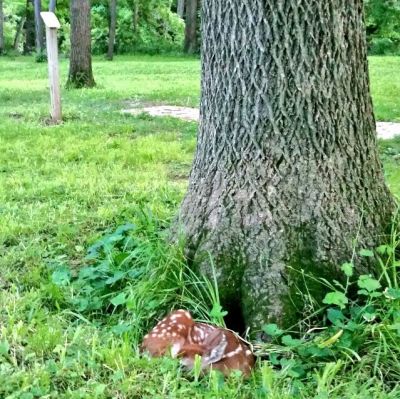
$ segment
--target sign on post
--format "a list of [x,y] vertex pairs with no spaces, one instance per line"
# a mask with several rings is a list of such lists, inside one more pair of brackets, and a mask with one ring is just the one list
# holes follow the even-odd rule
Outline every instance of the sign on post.
[[46,29],[46,41],[47,49],[48,67],[50,88],[51,110],[51,118],[54,123],[58,123],[62,121],[61,104],[60,84],[59,77],[58,45],[57,40],[57,31],[60,27],[60,23],[56,16],[53,12],[40,12],[41,16],[44,22]]

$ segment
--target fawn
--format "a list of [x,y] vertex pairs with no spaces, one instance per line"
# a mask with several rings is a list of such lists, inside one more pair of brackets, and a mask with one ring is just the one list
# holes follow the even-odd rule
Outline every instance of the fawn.
[[249,375],[255,362],[255,358],[248,344],[233,331],[204,323],[195,322],[189,312],[185,310],[176,310],[168,315],[155,326],[144,338],[141,349],[148,352],[152,357],[159,357],[165,355],[170,351],[171,356],[180,358],[182,364],[189,369],[193,367],[196,354],[201,356],[201,369],[205,370],[211,367],[221,371],[224,375],[228,375],[233,370],[240,370],[245,376]]

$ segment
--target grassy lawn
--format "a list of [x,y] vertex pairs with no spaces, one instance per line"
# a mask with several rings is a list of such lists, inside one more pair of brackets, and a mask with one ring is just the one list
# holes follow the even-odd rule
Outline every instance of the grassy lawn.
[[399,98],[400,88],[400,75],[399,71],[400,61],[399,57],[383,57],[373,56],[369,58],[370,70],[371,88],[375,110],[376,119],[380,121],[387,121],[400,122],[400,102]]
[[[138,398],[265,397],[268,391],[273,398],[312,397],[359,397],[370,398],[397,397],[384,394],[377,382],[368,383],[356,378],[334,383],[322,374],[324,370],[316,371],[315,380],[304,386],[283,370],[273,371],[267,363],[260,364],[258,370],[250,381],[243,383],[239,376],[232,376],[223,386],[216,374],[199,381],[181,372],[174,361],[166,359],[150,361],[137,356],[137,342],[128,334],[115,334],[112,317],[94,321],[83,316],[74,308],[68,307],[61,291],[51,280],[51,264],[67,264],[78,270],[84,263],[87,248],[107,232],[126,222],[140,220],[143,212],[167,223],[174,214],[184,193],[195,147],[196,124],[169,118],[152,118],[146,115],[130,116],[119,111],[139,102],[197,106],[199,99],[199,61],[193,58],[126,56],[109,63],[99,58],[94,60],[94,73],[98,88],[90,90],[63,91],[63,111],[66,121],[61,126],[47,126],[48,100],[46,64],[35,64],[31,58],[0,59],[0,375],[0,397],[15,398],[55,397],[76,398]],[[371,57],[370,62],[373,99],[377,120],[400,121],[400,57]],[[387,181],[395,195],[400,195],[400,174],[399,169],[400,138],[380,144]],[[62,60],[61,81],[66,82],[67,62]],[[137,314],[131,310],[128,322],[133,323]]]

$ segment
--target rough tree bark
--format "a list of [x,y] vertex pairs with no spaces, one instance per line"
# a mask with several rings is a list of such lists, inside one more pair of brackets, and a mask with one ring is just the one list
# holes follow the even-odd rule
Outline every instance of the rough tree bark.
[[70,37],[71,43],[71,47],[69,73],[67,87],[73,87],[77,88],[88,87],[93,87],[95,83],[92,70],[91,47],[90,16],[90,0],[71,0],[71,33]]
[[3,0],[0,0],[0,56],[4,51],[5,47],[4,40],[4,21],[3,4]]
[[[338,266],[351,258],[355,239],[358,247],[373,248],[382,238],[391,219],[393,202],[385,183],[377,150],[375,124],[370,94],[362,6],[362,0],[327,0],[319,2],[312,0],[216,0],[203,2],[202,19],[202,81],[201,116],[196,153],[190,177],[189,188],[180,210],[180,223],[187,240],[187,256],[194,267],[207,274],[211,273],[209,253],[214,259],[223,304],[237,318],[243,317],[246,325],[258,330],[264,322],[274,321],[285,327],[298,320],[303,309],[295,287],[302,284],[301,270],[328,279],[338,278]],[[368,271],[370,266],[356,259],[357,272]],[[322,295],[321,287],[313,286],[310,279],[309,288]]]
[[112,60],[112,58],[113,60],[116,29],[116,21],[117,17],[116,13],[117,1],[115,0],[110,0],[109,6],[110,8],[110,19],[109,34],[108,47],[107,58],[108,60]]
[[177,5],[177,14],[182,18],[184,17],[185,7],[185,0],[178,0]]
[[190,54],[196,53],[198,51],[197,34],[197,18],[198,4],[198,0],[186,0],[186,16],[185,20],[186,24],[185,29],[185,33],[184,52]]
[[34,8],[35,30],[35,47],[36,53],[39,57],[43,52],[44,46],[44,33],[42,20],[40,15],[41,9],[41,0],[34,0]]

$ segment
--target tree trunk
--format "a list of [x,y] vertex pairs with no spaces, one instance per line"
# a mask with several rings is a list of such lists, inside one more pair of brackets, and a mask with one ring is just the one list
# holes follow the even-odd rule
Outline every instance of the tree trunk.
[[[188,190],[180,210],[180,223],[187,240],[187,253],[189,261],[202,272],[211,275],[210,254],[214,260],[223,304],[237,320],[242,316],[246,325],[259,330],[263,323],[273,321],[285,327],[299,320],[303,311],[297,287],[301,287],[303,279],[302,271],[331,280],[340,278],[339,267],[343,261],[350,261],[354,248],[373,248],[382,241],[392,215],[393,200],[385,184],[376,144],[375,124],[370,93],[366,49],[361,0],[328,0],[321,2],[306,0],[267,0],[262,2],[250,0],[216,0],[203,2],[202,27],[202,80],[201,117],[197,147]],[[356,269],[358,273],[370,271],[371,265],[356,257]],[[309,280],[308,287],[315,295],[323,295],[323,288]]]
[[186,20],[185,35],[184,52],[190,54],[196,53],[198,51],[197,34],[197,20],[198,0],[186,0]]
[[3,4],[3,0],[0,0],[0,55],[4,52],[5,48],[4,39],[4,21]]
[[26,18],[24,15],[20,20],[17,27],[14,39],[13,46],[14,50],[18,50],[19,46],[20,39],[22,30],[26,20]]
[[109,34],[108,47],[107,58],[108,60],[112,60],[112,58],[113,60],[116,29],[116,13],[117,1],[115,0],[110,0],[110,19]]
[[54,13],[56,9],[56,0],[50,0],[49,3],[49,11]]
[[84,87],[93,87],[95,83],[92,70],[91,51],[90,13],[90,0],[71,0],[71,48],[69,74],[67,85],[69,87],[81,88]]
[[36,53],[39,57],[43,52],[44,36],[43,25],[42,20],[40,15],[41,9],[41,0],[34,0],[34,8],[35,30],[35,47]]
[[25,54],[30,54],[33,50],[35,46],[35,27],[33,7],[33,0],[27,0],[26,3],[26,17],[24,25],[25,35],[24,47],[23,52]]
[[139,7],[138,0],[134,0],[132,15],[133,31],[136,32],[138,27],[139,17]]
[[184,17],[185,5],[185,0],[178,0],[177,5],[177,14],[182,18]]

